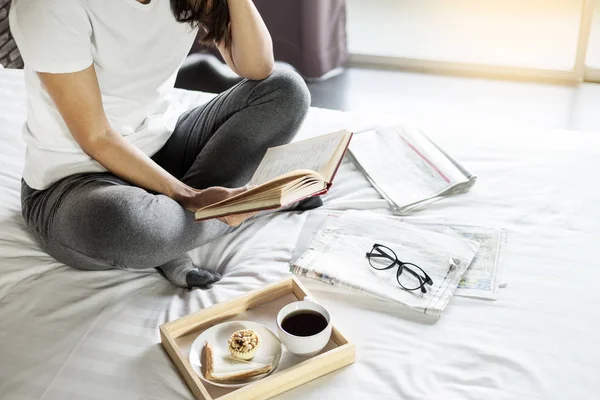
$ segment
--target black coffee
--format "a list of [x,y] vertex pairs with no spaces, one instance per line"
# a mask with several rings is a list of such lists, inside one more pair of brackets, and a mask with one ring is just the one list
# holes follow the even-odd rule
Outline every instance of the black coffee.
[[284,318],[281,324],[282,329],[288,333],[297,336],[301,336],[305,337],[314,335],[324,330],[328,324],[327,319],[321,314],[315,311],[309,310],[302,310],[291,313]]

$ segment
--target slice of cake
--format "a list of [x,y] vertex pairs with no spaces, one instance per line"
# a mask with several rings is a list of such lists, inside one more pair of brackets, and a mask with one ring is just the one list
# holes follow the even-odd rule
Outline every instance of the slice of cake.
[[248,379],[257,376],[265,374],[270,372],[272,368],[272,364],[266,364],[254,362],[250,362],[236,359],[227,354],[222,353],[207,342],[206,341],[204,347],[205,361],[205,377],[209,380],[217,382]]

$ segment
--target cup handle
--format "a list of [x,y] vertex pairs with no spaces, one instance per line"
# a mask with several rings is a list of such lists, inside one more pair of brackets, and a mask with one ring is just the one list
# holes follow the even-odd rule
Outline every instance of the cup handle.
[[313,302],[311,303],[320,304],[311,296],[305,296],[302,301]]

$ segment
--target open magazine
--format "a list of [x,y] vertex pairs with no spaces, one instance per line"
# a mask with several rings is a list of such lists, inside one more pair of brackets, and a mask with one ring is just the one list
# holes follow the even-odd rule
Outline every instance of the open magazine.
[[[457,290],[458,285],[479,250],[479,243],[461,238],[454,234],[450,235],[421,228],[396,219],[367,212],[348,211],[338,216],[329,216],[301,255],[292,261],[290,270],[296,274],[398,303],[417,312],[439,317]],[[401,261],[413,263],[422,268],[432,279],[433,285],[427,287],[426,294],[418,290],[408,291],[401,288],[396,279],[396,268],[379,271],[371,267],[365,255],[372,247],[375,242],[389,247],[397,254]],[[454,265],[449,263],[450,258],[454,261]]]
[[475,183],[476,177],[416,128],[405,126],[395,126],[356,134],[349,149],[348,156],[374,187],[389,204],[395,214],[405,214],[445,196],[468,191]]

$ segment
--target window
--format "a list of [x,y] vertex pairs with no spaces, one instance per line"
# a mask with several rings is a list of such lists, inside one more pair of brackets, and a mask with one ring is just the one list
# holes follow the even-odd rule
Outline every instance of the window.
[[585,71],[584,61],[593,13],[596,7],[587,63],[600,69],[600,0],[369,0],[347,0],[349,48],[355,63],[385,64],[408,68],[447,72],[455,72],[552,79],[571,81],[582,80]]

